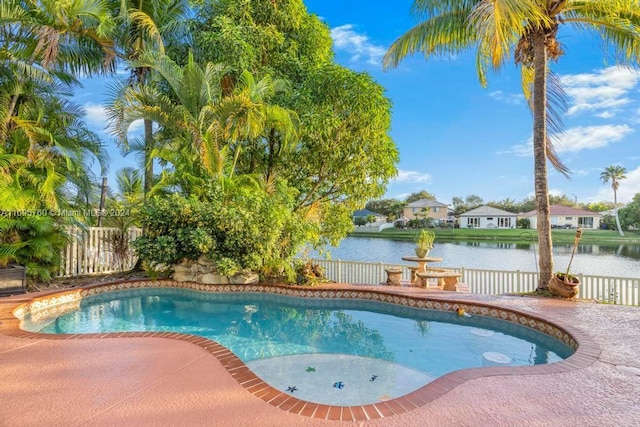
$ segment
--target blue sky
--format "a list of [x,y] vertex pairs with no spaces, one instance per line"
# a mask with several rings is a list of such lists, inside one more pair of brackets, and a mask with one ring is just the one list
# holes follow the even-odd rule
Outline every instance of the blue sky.
[[[381,58],[393,41],[418,22],[409,13],[412,1],[351,0],[346,8],[343,0],[306,0],[309,11],[318,15],[331,28],[337,62],[356,70],[368,72],[384,87],[393,104],[392,136],[400,152],[399,175],[388,186],[386,197],[402,199],[412,192],[427,190],[444,203],[450,203],[452,198],[475,194],[487,201],[509,198],[519,200],[533,195],[533,160],[531,148],[532,118],[521,91],[519,70],[511,63],[495,74],[490,75],[488,88],[482,88],[478,82],[474,55],[470,53],[451,58],[408,58],[396,69],[384,72],[381,66]],[[613,164],[627,168],[627,179],[621,182],[618,197],[620,202],[628,202],[640,189],[640,73],[615,66],[606,60],[597,38],[565,29],[558,35],[567,53],[552,68],[560,76],[569,99],[569,110],[565,117],[565,132],[556,148],[561,158],[574,171],[570,181],[550,169],[549,186],[551,194],[564,194],[581,202],[613,200],[611,188],[600,181],[600,171]],[[86,109],[88,124],[102,135],[109,148],[111,159],[109,181],[113,184],[115,171],[123,166],[137,164],[132,156],[123,159],[104,130],[104,112],[102,106],[105,91],[103,81],[85,81],[85,90],[79,92],[75,99]]]

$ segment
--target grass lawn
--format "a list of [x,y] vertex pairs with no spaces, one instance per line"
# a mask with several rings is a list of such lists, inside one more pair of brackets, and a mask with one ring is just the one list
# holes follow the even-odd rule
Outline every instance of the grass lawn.
[[[434,228],[429,230],[435,232],[437,240],[489,240],[503,242],[529,242],[533,239],[537,240],[537,231],[530,229],[444,229]],[[630,243],[640,243],[640,231],[625,231],[625,237],[620,237],[615,230],[605,230],[583,229],[581,243],[599,244]],[[390,228],[384,230],[380,233],[352,233],[351,236],[366,237],[376,237],[403,240],[412,240],[418,230],[406,230]],[[573,243],[576,230],[552,230],[552,238],[555,243]]]

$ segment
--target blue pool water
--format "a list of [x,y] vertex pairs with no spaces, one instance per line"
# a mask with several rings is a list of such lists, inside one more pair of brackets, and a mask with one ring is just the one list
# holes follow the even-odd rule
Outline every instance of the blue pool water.
[[182,289],[147,288],[112,292],[82,299],[80,309],[57,317],[34,321],[30,315],[23,319],[23,329],[44,333],[59,334],[136,331],[167,331],[198,335],[214,340],[228,348],[249,366],[256,374],[275,387],[295,394],[300,398],[321,403],[349,405],[369,403],[403,395],[447,373],[464,368],[498,365],[520,366],[555,362],[571,356],[573,350],[559,341],[527,327],[483,316],[459,317],[456,313],[412,308],[372,301],[332,299],[307,299],[268,294],[236,293],[206,293]]

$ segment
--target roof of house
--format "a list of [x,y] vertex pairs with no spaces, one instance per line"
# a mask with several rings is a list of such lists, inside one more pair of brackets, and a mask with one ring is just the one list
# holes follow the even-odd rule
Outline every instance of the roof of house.
[[439,207],[445,207],[448,205],[432,199],[421,199],[410,203],[406,205],[406,207],[413,208]]
[[473,216],[482,217],[487,216],[516,217],[517,214],[496,208],[490,206],[484,205],[466,212],[458,216],[467,217]]
[[380,217],[384,217],[384,215],[371,211],[367,209],[360,209],[362,210],[358,210],[353,213],[353,217],[367,217],[371,215]]
[[[571,207],[559,205],[550,205],[550,216],[591,216],[598,217],[602,214],[595,212],[582,210]],[[520,215],[522,217],[535,217],[538,211],[534,210]]]

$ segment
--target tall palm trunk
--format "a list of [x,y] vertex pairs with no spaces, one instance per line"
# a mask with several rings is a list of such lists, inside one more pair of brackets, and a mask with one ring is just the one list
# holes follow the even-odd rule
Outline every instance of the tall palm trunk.
[[154,147],[153,132],[152,127],[153,121],[144,118],[144,197],[146,198],[152,187],[153,181],[153,164],[152,151]]
[[533,136],[535,187],[535,192],[537,208],[537,225],[539,248],[539,277],[538,290],[546,290],[551,279],[553,270],[553,263],[551,230],[549,218],[550,212],[548,193],[547,168],[547,56],[544,31],[540,30],[534,37],[534,74],[533,101],[533,119],[534,123]]
[[617,201],[617,192],[614,188],[614,211],[617,229],[620,236],[624,237],[624,234],[622,230],[618,214]]

